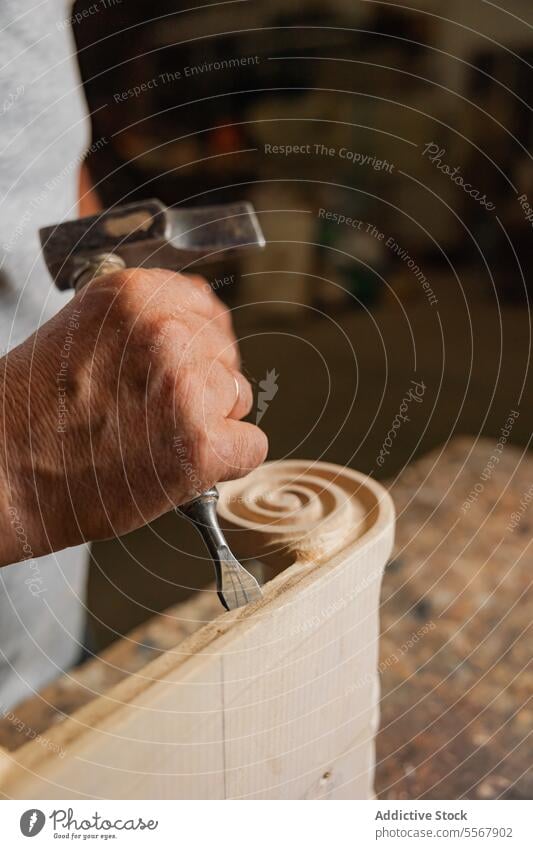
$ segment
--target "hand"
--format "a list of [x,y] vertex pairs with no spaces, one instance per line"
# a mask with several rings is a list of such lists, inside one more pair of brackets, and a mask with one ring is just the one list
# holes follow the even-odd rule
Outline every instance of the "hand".
[[0,565],[23,559],[14,525],[22,527],[33,557],[79,543],[126,533],[150,521],[217,482],[245,475],[264,460],[268,448],[265,435],[256,426],[239,421],[251,410],[252,389],[239,370],[239,358],[229,313],[202,278],[190,278],[164,270],[129,269],[100,277],[86,286],[53,319],[1,361],[4,449],[0,458]]

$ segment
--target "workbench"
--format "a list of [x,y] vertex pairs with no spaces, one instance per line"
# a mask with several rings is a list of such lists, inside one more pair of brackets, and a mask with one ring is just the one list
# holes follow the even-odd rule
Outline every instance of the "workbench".
[[381,680],[382,686],[381,727],[377,740],[376,792],[384,799],[532,798],[531,747],[533,678],[531,664],[531,593],[531,554],[533,535],[533,509],[523,511],[515,528],[508,530],[513,515],[533,493],[533,457],[506,443],[500,453],[497,440],[460,438],[419,460],[402,473],[391,489],[398,515],[396,554],[385,574],[382,593]]
[[[398,514],[395,553],[384,575],[381,610],[381,726],[377,736],[376,794],[383,799],[532,798],[533,787],[527,741],[533,725],[529,701],[532,683],[527,637],[531,618],[525,601],[531,578],[527,569],[533,532],[533,511],[527,509],[533,493],[533,459],[519,448],[508,445],[495,454],[497,440],[458,438],[412,464],[389,484]],[[0,721],[0,746],[11,752],[38,735],[40,744],[47,746],[46,730],[126,677],[135,674],[163,652],[174,648],[187,636],[220,613],[215,591],[205,591],[147,621],[98,655],[60,678],[37,696],[10,710]],[[498,458],[486,473],[491,456]]]

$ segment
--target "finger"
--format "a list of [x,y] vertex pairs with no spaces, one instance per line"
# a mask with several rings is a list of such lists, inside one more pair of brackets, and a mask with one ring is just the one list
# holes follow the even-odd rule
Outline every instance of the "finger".
[[239,420],[248,415],[252,408],[253,404],[253,391],[249,382],[242,373],[233,369],[231,373],[235,384],[236,401],[227,416],[229,418]]
[[201,356],[217,360],[228,368],[233,369],[239,369],[239,362],[238,347],[235,338],[220,330],[212,320],[208,321],[203,317],[196,314],[190,314],[183,318],[192,334],[189,344],[185,350],[186,355]]
[[206,423],[214,419],[218,420],[222,418],[240,419],[249,413],[253,403],[253,395],[251,386],[243,375],[233,369],[229,369],[215,360],[210,361],[204,360],[203,364],[196,368],[195,383],[195,397],[193,401],[197,409],[202,411],[202,419]]
[[264,432],[254,425],[249,423],[227,419],[217,431],[216,442],[212,447],[220,465],[217,479],[221,481],[239,478],[249,473],[264,461],[268,452],[268,441]]
[[240,360],[237,342],[228,310],[212,291],[207,281],[198,276],[187,276],[165,269],[136,269],[132,268],[110,275],[106,275],[99,279],[98,286],[104,278],[114,290],[123,289],[134,293],[137,312],[145,310],[164,320],[173,317],[185,322],[197,330],[206,329],[206,333],[202,338],[202,344],[211,346],[205,349],[215,356],[214,345],[218,344],[219,350],[224,350],[223,361],[230,367],[239,368]]

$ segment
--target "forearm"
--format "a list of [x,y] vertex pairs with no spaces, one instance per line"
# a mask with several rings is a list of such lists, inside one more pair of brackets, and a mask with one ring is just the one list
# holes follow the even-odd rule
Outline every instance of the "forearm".
[[38,429],[32,427],[32,422],[43,423],[43,412],[37,408],[35,401],[37,395],[31,393],[31,382],[42,383],[46,377],[40,373],[38,363],[33,361],[31,378],[16,349],[0,361],[1,410],[0,457],[0,567],[47,553],[52,549],[42,518],[43,512],[40,508],[33,459],[39,465],[43,447],[34,443],[39,441]]
[[[1,492],[0,493],[0,566],[4,566],[23,559],[24,555],[21,549],[17,544],[14,523],[16,519],[16,513],[9,499],[8,486],[3,473],[0,479]],[[4,453],[5,446],[2,446],[2,452]]]
[[24,559],[23,543],[19,544],[17,540],[17,528],[20,536],[20,518],[13,499],[12,481],[10,481],[10,465],[9,458],[12,448],[11,437],[13,418],[16,414],[14,409],[17,405],[13,397],[12,389],[8,384],[9,372],[7,356],[0,360],[1,411],[0,462],[0,567]]

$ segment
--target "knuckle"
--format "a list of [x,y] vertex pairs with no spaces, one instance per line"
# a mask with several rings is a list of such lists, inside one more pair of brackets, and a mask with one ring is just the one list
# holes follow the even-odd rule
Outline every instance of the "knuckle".
[[128,303],[133,295],[136,295],[143,284],[143,277],[146,272],[140,269],[134,268],[125,268],[108,275],[108,285],[115,290],[117,296],[117,300]]
[[231,327],[231,318],[230,311],[216,294],[210,284],[204,277],[197,275],[180,275],[182,282],[186,282],[191,300],[191,306],[194,311],[195,305],[202,311],[202,307],[214,316],[223,319]]
[[192,276],[176,273],[175,278],[176,285],[174,288],[176,298],[186,303],[187,309],[194,312],[196,307],[206,302],[209,298],[210,288],[208,283],[202,278],[198,276]]
[[142,338],[141,342],[148,344],[151,353],[173,361],[186,345],[190,335],[186,323],[172,316],[161,315],[148,315],[139,321],[139,334]]
[[[137,275],[137,270],[125,269],[96,279],[93,291],[99,294],[105,295],[112,312],[112,316],[116,321],[130,324],[133,318],[137,317],[142,309],[142,302],[139,297],[138,287],[134,282]],[[92,287],[94,283],[88,285]]]
[[183,280],[186,281],[191,288],[200,292],[204,292],[206,295],[210,295],[212,290],[208,282],[203,276],[195,274],[182,274],[178,276]]
[[138,268],[125,268],[100,277],[88,284],[95,291],[105,291],[113,302],[115,310],[118,316],[126,320],[139,317],[149,304],[158,280],[157,270]]
[[232,337],[234,334],[233,317],[230,309],[222,304],[220,313],[227,331]]

